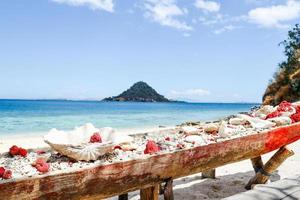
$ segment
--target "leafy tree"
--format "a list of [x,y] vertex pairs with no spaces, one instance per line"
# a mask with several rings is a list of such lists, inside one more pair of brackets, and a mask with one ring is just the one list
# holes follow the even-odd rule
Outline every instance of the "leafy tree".
[[300,99],[300,25],[296,24],[294,28],[288,32],[288,38],[280,43],[280,45],[284,46],[284,53],[287,59],[279,64],[279,70],[275,73],[273,78],[269,84],[267,88],[263,97],[263,104],[272,104],[274,105],[279,103],[284,100],[291,101],[296,101]]

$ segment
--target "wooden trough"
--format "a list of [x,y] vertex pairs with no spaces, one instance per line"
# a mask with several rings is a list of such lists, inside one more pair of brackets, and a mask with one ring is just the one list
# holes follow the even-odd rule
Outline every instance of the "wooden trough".
[[92,168],[79,170],[75,172],[63,173],[52,175],[41,175],[21,180],[7,182],[0,185],[0,199],[97,199],[101,199],[118,195],[120,199],[126,199],[128,192],[137,190],[141,190],[141,199],[157,199],[159,189],[158,184],[166,182],[165,199],[173,199],[172,188],[172,180],[181,177],[213,169],[223,165],[236,162],[247,159],[253,159],[253,163],[258,163],[257,158],[264,154],[280,148],[297,140],[300,139],[300,122],[292,125],[277,128],[259,133],[237,138],[230,140],[192,148],[179,150],[171,153],[162,153],[156,154],[146,159],[133,160],[110,164],[97,166]]

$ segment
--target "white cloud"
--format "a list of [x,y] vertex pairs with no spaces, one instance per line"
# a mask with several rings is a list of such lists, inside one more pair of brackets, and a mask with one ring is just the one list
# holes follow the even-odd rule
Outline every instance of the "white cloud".
[[268,7],[261,7],[253,9],[248,12],[248,17],[250,21],[264,27],[273,27],[280,28],[288,26],[286,25],[288,24],[283,24],[288,21],[294,20],[300,17],[300,1],[291,0],[287,0],[286,4],[270,6]]
[[113,12],[114,10],[114,5],[113,0],[51,0],[58,3],[60,3],[65,4],[73,6],[87,6],[91,9],[96,10],[104,10],[109,12]]
[[214,1],[202,0],[196,0],[195,3],[195,5],[196,7],[205,11],[212,12],[217,12],[219,11],[221,6],[220,3]]
[[237,27],[232,25],[227,25],[223,27],[214,31],[215,34],[220,34],[224,32],[233,31],[231,30],[237,29]]
[[182,30],[188,31],[193,29],[191,26],[187,25],[187,23],[183,21],[178,19],[177,17],[185,15],[188,13],[188,10],[185,8],[182,9],[177,6],[175,0],[145,0],[144,6],[146,10],[145,16],[162,25],[172,27],[177,29]]
[[187,89],[189,90],[181,91],[172,90],[168,96],[172,99],[182,99],[197,100],[201,100],[200,97],[207,96],[211,94],[211,92],[207,90],[203,89]]

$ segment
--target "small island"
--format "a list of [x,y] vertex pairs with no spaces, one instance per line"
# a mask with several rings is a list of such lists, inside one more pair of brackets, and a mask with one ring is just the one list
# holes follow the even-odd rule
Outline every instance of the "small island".
[[132,85],[130,88],[119,95],[117,96],[109,97],[102,100],[105,101],[121,101],[144,102],[174,102],[166,98],[162,95],[158,94],[153,88],[146,83],[142,81],[139,81]]

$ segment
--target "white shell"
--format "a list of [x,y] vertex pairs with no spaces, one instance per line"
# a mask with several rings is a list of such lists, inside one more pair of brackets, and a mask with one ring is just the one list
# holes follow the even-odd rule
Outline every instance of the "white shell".
[[234,118],[231,118],[229,121],[230,124],[233,125],[243,125],[248,121],[242,118],[236,118],[238,117]]
[[237,115],[237,117],[238,117],[248,121],[251,125],[253,128],[262,129],[270,128],[275,126],[276,124],[267,120],[263,120],[258,118],[251,117],[247,115],[241,114]]
[[181,128],[184,133],[195,133],[199,131],[200,130],[192,126],[185,126]]
[[[48,134],[44,136],[44,141],[48,144],[55,150],[63,155],[67,156],[76,160],[82,160],[87,161],[94,160],[98,159],[99,156],[111,151],[112,151],[114,146],[118,144],[129,143],[134,139],[132,137],[115,132],[113,128],[107,127],[99,129],[95,128],[92,124],[87,124],[80,127],[76,127],[74,130],[67,132],[54,129],[50,130]],[[90,138],[95,132],[99,132],[102,139],[102,143],[89,143]]]
[[208,123],[210,124],[206,124],[204,127],[204,131],[207,133],[211,133],[215,131],[218,131],[219,127],[218,125],[213,123]]
[[254,116],[257,117],[262,118],[271,113],[277,110],[276,109],[276,108],[272,106],[268,105],[266,105],[262,107],[253,113]]
[[290,117],[278,117],[274,118],[271,118],[267,120],[275,123],[276,123],[277,126],[281,126],[288,125],[292,124],[292,119],[291,121]]
[[227,123],[224,121],[222,121],[219,128],[218,134],[220,137],[224,137],[222,138],[228,137],[232,134],[233,130],[232,128],[227,127]]
[[185,141],[190,143],[194,143],[199,145],[204,144],[206,143],[202,136],[198,135],[190,135],[186,137],[185,136]]

